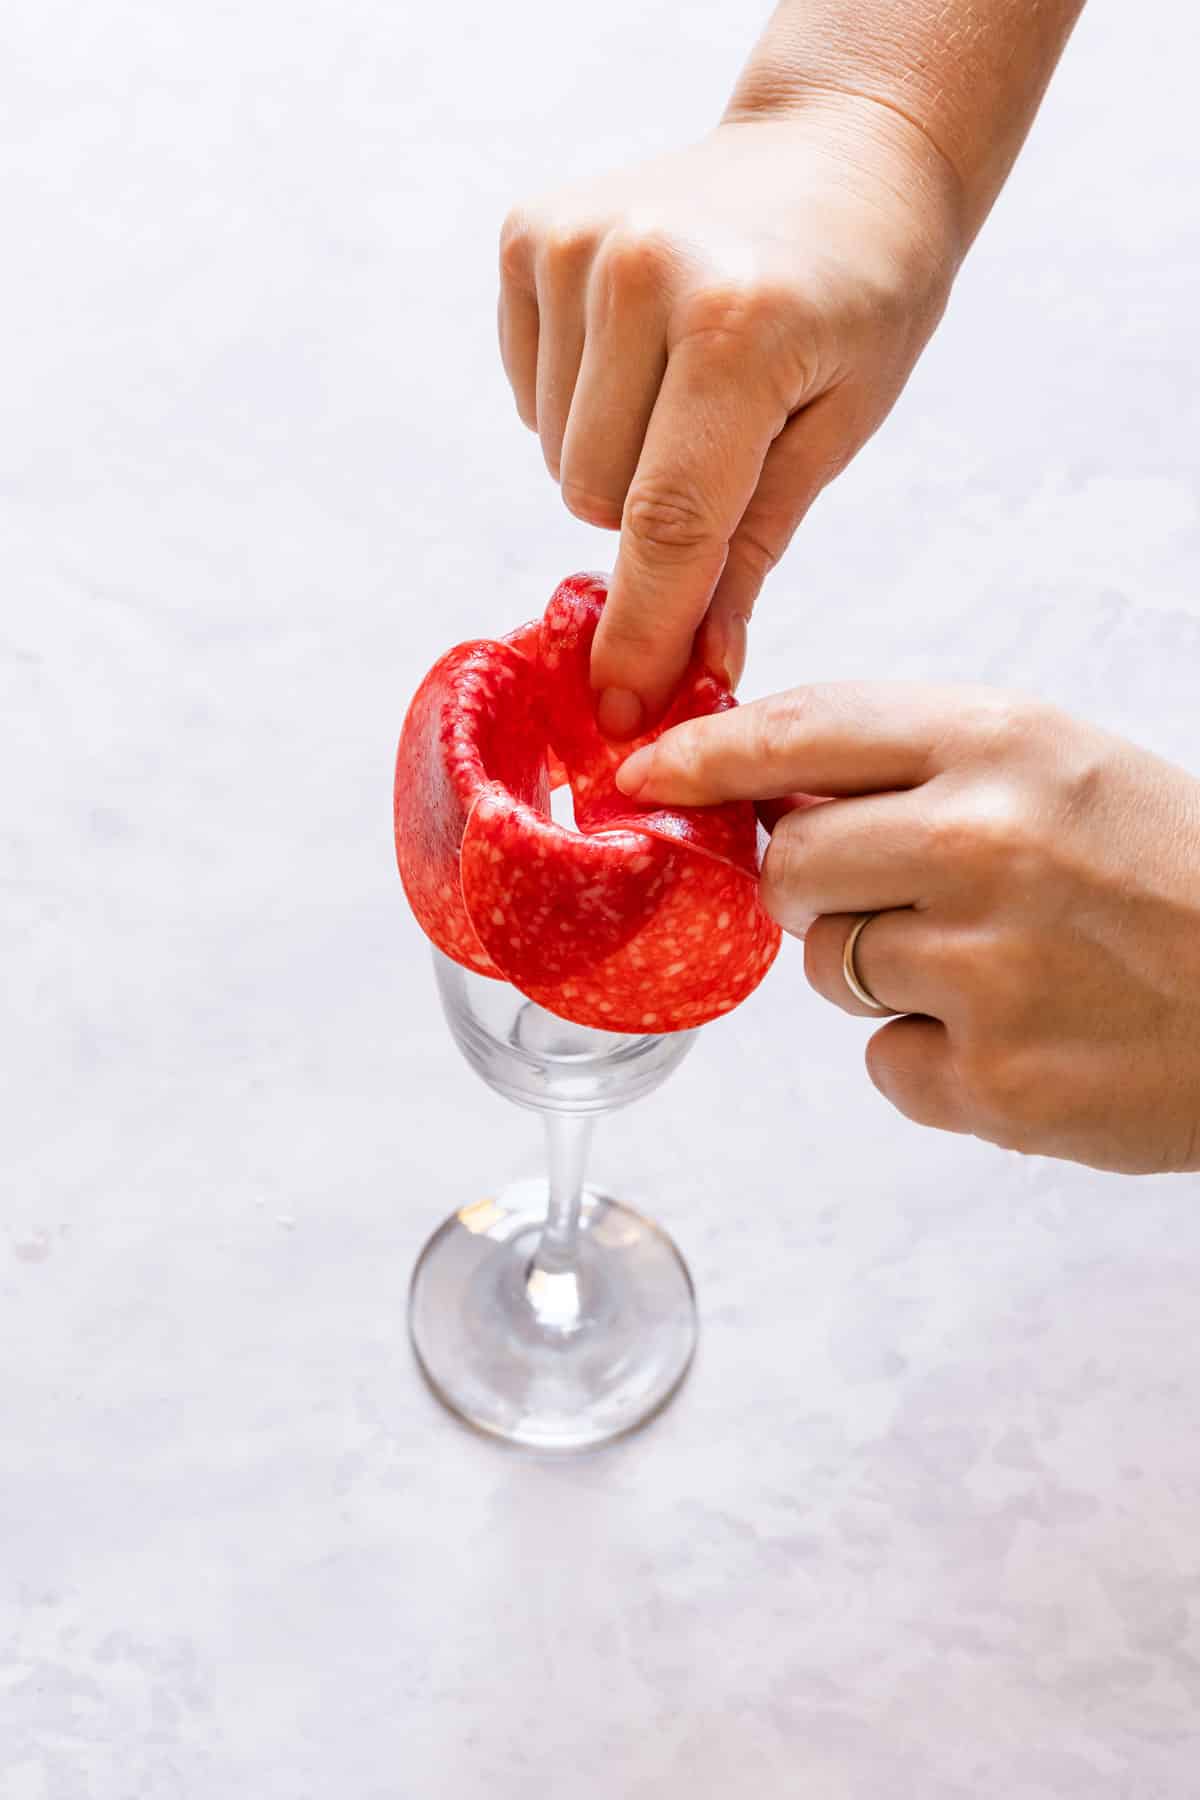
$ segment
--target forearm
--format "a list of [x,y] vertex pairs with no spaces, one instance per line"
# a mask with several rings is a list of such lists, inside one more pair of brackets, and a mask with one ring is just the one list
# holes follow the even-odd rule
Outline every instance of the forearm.
[[966,242],[977,232],[1009,173],[1072,28],[1082,9],[1083,0],[782,0],[738,83],[726,116],[731,120],[783,114],[826,98],[845,96],[886,109],[922,134],[948,164],[961,191],[963,231]]

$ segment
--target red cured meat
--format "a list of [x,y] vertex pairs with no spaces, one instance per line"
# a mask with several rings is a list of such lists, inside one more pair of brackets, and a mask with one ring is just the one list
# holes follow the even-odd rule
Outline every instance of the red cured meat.
[[406,719],[397,760],[394,793],[394,823],[399,869],[410,906],[426,933],[452,958],[481,972],[500,977],[475,932],[462,892],[459,865],[465,824],[482,790],[493,781],[509,794],[544,811],[549,795],[539,704],[537,666],[506,644],[481,640],[460,645],[441,658],[419,687]]
[[492,787],[482,792],[468,823],[462,846],[462,884],[478,934],[492,959],[512,983],[528,993],[535,984],[546,993],[603,964],[652,926],[677,872],[669,849],[639,832],[616,832],[582,836]]
[[[668,1031],[695,1026],[732,1009],[759,983],[777,952],[781,935],[758,902],[758,833],[753,809],[745,804],[677,810],[637,805],[615,788],[615,772],[634,745],[612,743],[598,729],[588,671],[591,643],[607,591],[603,577],[576,576],[561,584],[542,619],[499,640],[465,644],[443,657],[422,684],[406,718],[397,760],[395,814],[397,855],[406,894],[423,929],[444,952],[477,972],[503,978],[549,1010],[581,1024],[621,1032]],[[671,724],[736,704],[726,690],[696,664],[689,668],[663,721],[642,743]],[[569,778],[579,830],[570,830],[549,818],[549,788]]]
[[693,657],[663,718],[653,730],[632,741],[613,742],[599,730],[590,682],[590,650],[608,588],[603,576],[574,576],[559,585],[542,620],[540,655],[546,675],[546,721],[550,743],[569,772],[578,826],[585,832],[625,827],[643,830],[731,863],[756,880],[760,863],[756,819],[749,804],[667,809],[633,801],[615,786],[616,771],[633,750],[676,724],[736,706],[732,694]]

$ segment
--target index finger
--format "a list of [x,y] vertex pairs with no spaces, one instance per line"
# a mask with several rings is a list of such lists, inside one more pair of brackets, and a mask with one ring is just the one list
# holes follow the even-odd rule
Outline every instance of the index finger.
[[730,541],[756,489],[770,444],[786,422],[787,410],[765,377],[757,381],[727,345],[689,336],[672,349],[623,510],[620,545],[608,597],[592,649],[592,683],[600,693],[600,723],[616,735],[633,735],[644,719],[660,712],[688,662],[694,637],[724,567]]
[[704,805],[736,799],[768,800],[800,792],[825,796],[845,796],[914,787],[923,783],[947,763],[985,721],[1000,714],[1004,700],[987,689],[896,683],[841,683],[804,687],[676,726],[626,760],[617,774],[617,785],[629,796],[674,805]]

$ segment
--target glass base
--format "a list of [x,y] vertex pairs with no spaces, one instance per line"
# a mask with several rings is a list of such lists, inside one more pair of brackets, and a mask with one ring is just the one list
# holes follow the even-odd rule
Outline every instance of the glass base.
[[435,1395],[462,1420],[493,1436],[538,1450],[576,1450],[603,1444],[647,1422],[670,1400],[688,1371],[697,1340],[697,1319],[692,1279],[675,1244],[661,1229],[630,1208],[590,1188],[584,1191],[576,1262],[567,1272],[532,1266],[546,1218],[547,1183],[529,1179],[455,1214],[428,1240],[415,1268],[409,1298],[409,1328],[418,1362]]

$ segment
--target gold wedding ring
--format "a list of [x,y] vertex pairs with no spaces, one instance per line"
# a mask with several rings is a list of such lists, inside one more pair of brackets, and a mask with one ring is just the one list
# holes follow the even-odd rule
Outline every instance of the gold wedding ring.
[[858,973],[855,958],[858,941],[865,927],[880,914],[873,910],[859,917],[847,935],[843,951],[842,966],[845,982],[853,997],[873,1012],[882,1015],[891,1015],[895,1009],[883,1005],[867,987]]

